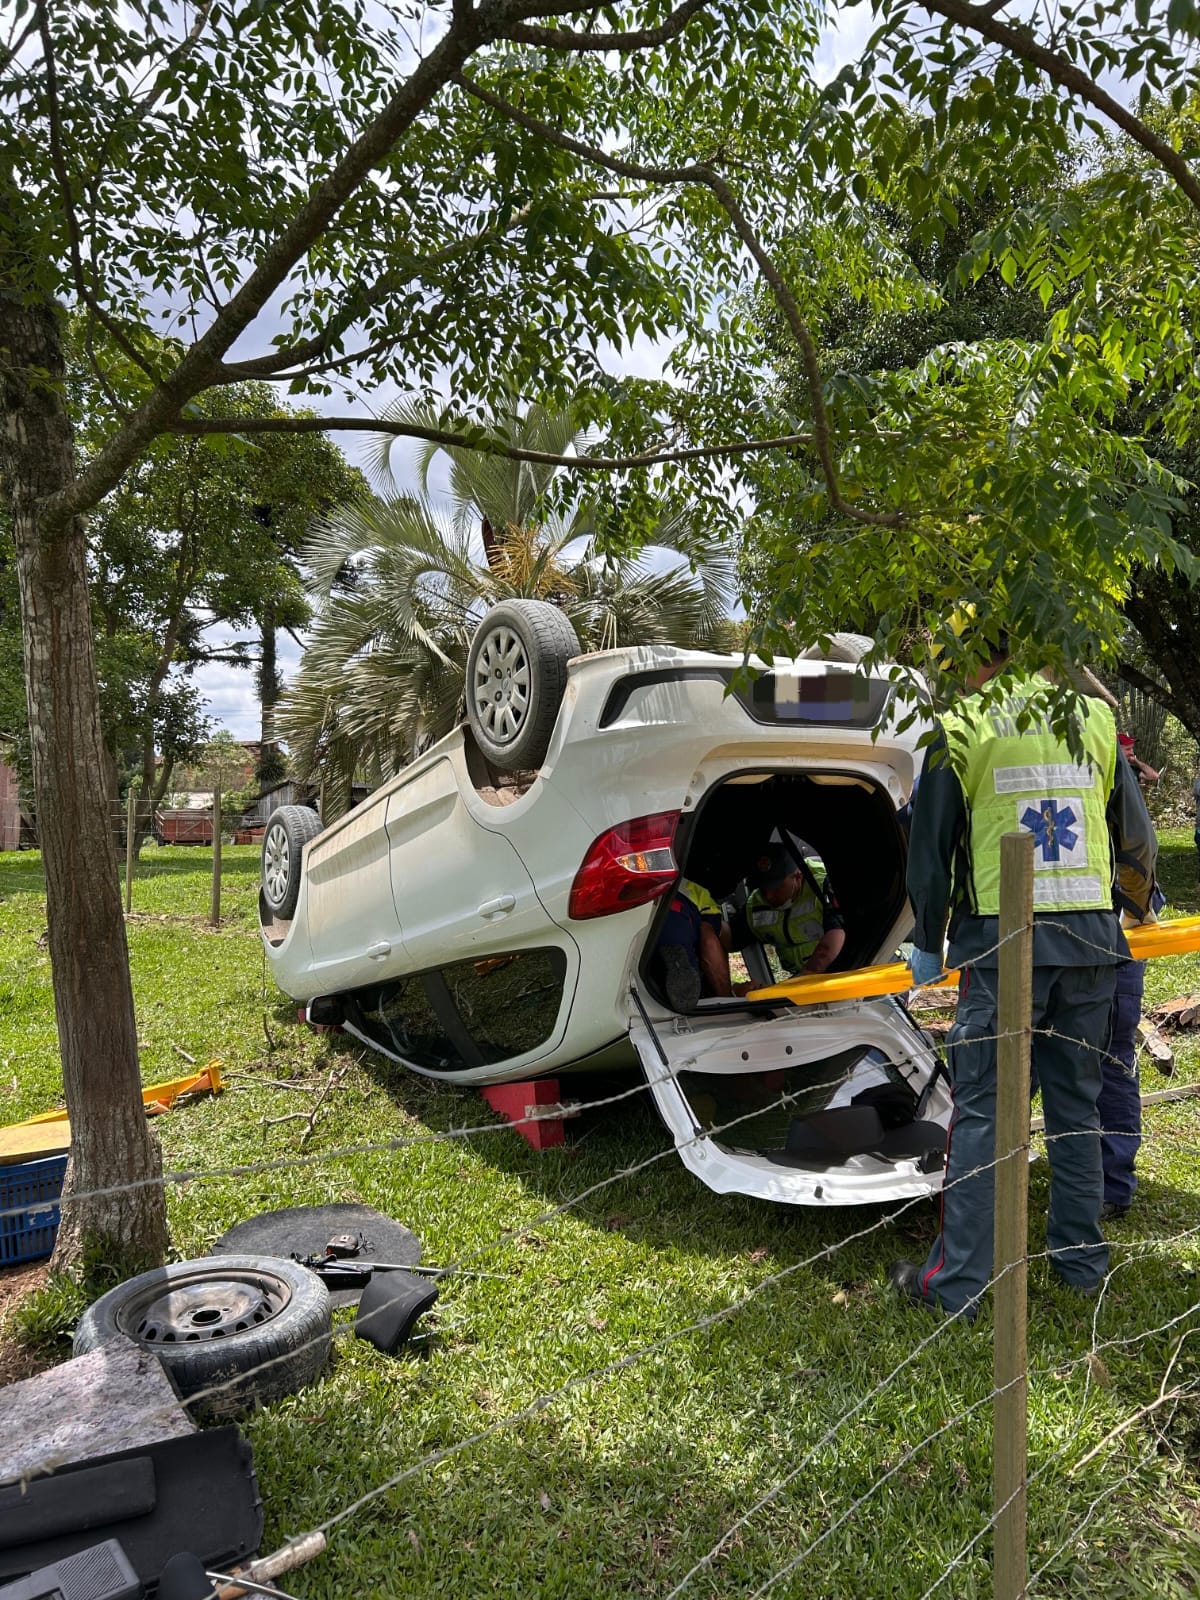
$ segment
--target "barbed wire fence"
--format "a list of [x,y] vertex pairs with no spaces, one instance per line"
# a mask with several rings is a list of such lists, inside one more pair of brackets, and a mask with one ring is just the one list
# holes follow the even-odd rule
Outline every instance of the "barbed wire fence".
[[[997,1187],[995,1260],[990,1282],[996,1364],[988,1392],[961,1401],[842,1505],[823,1496],[824,1520],[802,1546],[735,1590],[756,1600],[785,1584],[800,1583],[799,1595],[814,1557],[857,1523],[942,1441],[992,1408],[994,1460],[1007,1456],[995,1480],[991,1514],[946,1559],[920,1600],[946,1590],[990,1541],[992,1593],[1000,1600],[1035,1592],[1068,1546],[1143,1469],[1141,1456],[1102,1488],[1032,1571],[1025,1546],[1026,1497],[1053,1473],[1075,1474],[1150,1418],[1173,1414],[1200,1397],[1200,1376],[1179,1373],[1185,1344],[1200,1324],[1200,1296],[1144,1330],[1103,1338],[1100,1313],[1121,1276],[1153,1257],[1192,1249],[1200,1236],[1200,1225],[1142,1241],[1110,1266],[1095,1300],[1088,1349],[1050,1367],[1031,1366],[1022,1338],[1026,1324],[1025,1279],[1030,1264],[1054,1253],[1029,1251],[1027,1228],[1029,1157],[1029,1046],[1037,1030],[1019,984],[1015,1006],[1004,976],[1005,956],[1015,953],[1032,931],[1032,910],[1021,908],[999,939],[1001,1008],[994,1040],[1002,1057],[997,1076],[1002,1098],[995,1158],[952,1180],[960,1183],[994,1169]],[[727,1303],[545,1389],[484,1426],[435,1447],[327,1510],[327,1514],[274,1553],[280,1555],[314,1534],[329,1536],[363,1516],[405,1483],[530,1423],[579,1391],[609,1382],[668,1355],[680,1342],[734,1321],[750,1307],[850,1247],[885,1231],[923,1201],[915,1198],[764,1276]],[[959,1317],[923,1319],[916,1312],[910,1350],[836,1414],[794,1460],[781,1464],[775,1483],[737,1514],[682,1575],[662,1584],[659,1600],[675,1600],[707,1583],[709,1594],[735,1592],[718,1574],[719,1565],[744,1532],[761,1523],[901,1378],[958,1336]],[[761,1105],[615,1171],[461,1254],[444,1270],[464,1272],[510,1245],[700,1140],[717,1139],[771,1109],[789,1110],[796,1098],[784,1091],[768,1106]],[[504,1124],[489,1122],[228,1166],[174,1169],[156,1181],[178,1185],[324,1165],[489,1134],[539,1119],[533,1114]],[[1159,1367],[1145,1366],[1154,1392],[1095,1444],[1084,1447],[1083,1417],[1105,1353],[1147,1348],[1166,1339],[1169,1347]],[[1031,1380],[1062,1382],[1066,1373],[1082,1372],[1077,1427],[1049,1449],[1042,1440],[1032,1468],[1025,1449],[1026,1394]],[[583,1111],[604,1111],[649,1092],[647,1082],[581,1103]],[[190,1398],[193,1405],[231,1393],[246,1380],[243,1373]],[[845,1593],[870,1594],[857,1573],[847,1575]],[[351,1338],[352,1327],[339,1325],[334,1339]],[[1046,1144],[1076,1134],[1050,1132]],[[834,1089],[841,1075],[815,1087]]]

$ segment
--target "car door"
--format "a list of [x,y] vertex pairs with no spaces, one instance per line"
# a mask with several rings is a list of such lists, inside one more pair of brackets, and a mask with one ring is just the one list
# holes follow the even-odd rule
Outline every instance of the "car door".
[[464,803],[455,763],[449,755],[424,768],[390,794],[387,815],[391,888],[396,916],[411,971],[437,968],[457,960],[534,946],[559,945],[577,962],[573,944],[551,921],[538,898],[532,878],[513,845],[502,835],[481,825]]
[[302,893],[306,898],[305,917],[312,953],[311,980],[305,986],[312,993],[333,993],[351,989],[404,966],[405,958],[391,888],[389,860],[390,844],[386,824],[390,795],[385,789],[319,836],[309,846],[305,854]]

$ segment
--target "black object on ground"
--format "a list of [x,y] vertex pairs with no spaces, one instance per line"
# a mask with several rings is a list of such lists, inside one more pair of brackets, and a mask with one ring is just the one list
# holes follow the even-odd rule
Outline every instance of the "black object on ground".
[[[421,1261],[422,1243],[408,1228],[374,1209],[360,1204],[337,1203],[328,1205],[287,1208],[250,1217],[230,1229],[213,1244],[209,1255],[266,1255],[300,1259],[324,1256],[331,1238],[350,1234],[361,1241],[354,1260],[364,1265],[376,1260],[412,1269]],[[327,1281],[333,1307],[356,1304],[367,1279],[339,1285]]]
[[83,1315],[75,1332],[74,1351],[78,1356],[122,1335],[155,1352],[185,1401],[193,1397],[196,1415],[226,1418],[296,1391],[321,1373],[328,1357],[331,1335],[331,1310],[325,1285],[295,1262],[273,1257],[227,1256],[172,1264],[127,1280],[97,1300]]
[[157,1600],[206,1600],[213,1594],[213,1582],[209,1579],[204,1563],[191,1551],[178,1553],[169,1559],[163,1569],[158,1585]]
[[0,1588],[0,1600],[139,1600],[144,1592],[143,1583],[131,1566],[119,1542],[112,1539],[86,1549]]
[[[206,1565],[224,1570],[248,1559],[258,1550],[264,1523],[251,1449],[235,1426],[230,1425],[66,1466],[50,1476],[30,1479],[14,1501],[6,1498],[0,1511],[0,1579],[11,1578],[56,1564],[108,1538],[118,1539],[138,1579],[153,1588],[171,1555],[191,1548]],[[144,1482],[146,1461],[152,1474],[154,1501],[150,1509],[119,1508],[103,1525],[94,1520],[98,1494],[107,1514],[112,1471],[138,1473]],[[61,1527],[61,1506],[73,1502],[76,1513],[73,1527]],[[45,1534],[45,1505],[55,1505],[56,1533]]]
[[362,1293],[355,1325],[356,1334],[387,1354],[395,1354],[407,1341],[418,1318],[436,1302],[439,1293],[436,1285],[403,1271],[387,1271],[373,1277]]

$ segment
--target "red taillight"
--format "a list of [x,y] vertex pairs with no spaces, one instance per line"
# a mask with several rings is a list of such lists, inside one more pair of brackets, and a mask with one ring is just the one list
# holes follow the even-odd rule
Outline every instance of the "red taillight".
[[612,914],[649,902],[669,888],[679,874],[672,848],[679,812],[664,812],[630,820],[605,832],[590,847],[574,879],[569,900],[569,917],[581,920]]

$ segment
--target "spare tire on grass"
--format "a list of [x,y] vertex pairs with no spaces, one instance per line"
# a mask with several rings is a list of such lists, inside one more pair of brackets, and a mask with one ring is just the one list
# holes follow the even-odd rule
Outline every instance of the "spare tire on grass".
[[298,1262],[276,1257],[226,1256],[173,1264],[136,1276],[103,1295],[84,1313],[74,1335],[74,1355],[83,1355],[122,1335],[157,1355],[185,1402],[195,1396],[195,1413],[209,1417],[230,1417],[292,1393],[315,1379],[325,1367],[331,1343],[331,1309],[325,1283]]
[[566,686],[568,661],[582,651],[572,624],[558,607],[541,601],[516,600],[500,603],[487,613],[475,634],[467,661],[466,694],[467,719],[478,747],[489,762],[506,773],[539,768],[548,750]]

